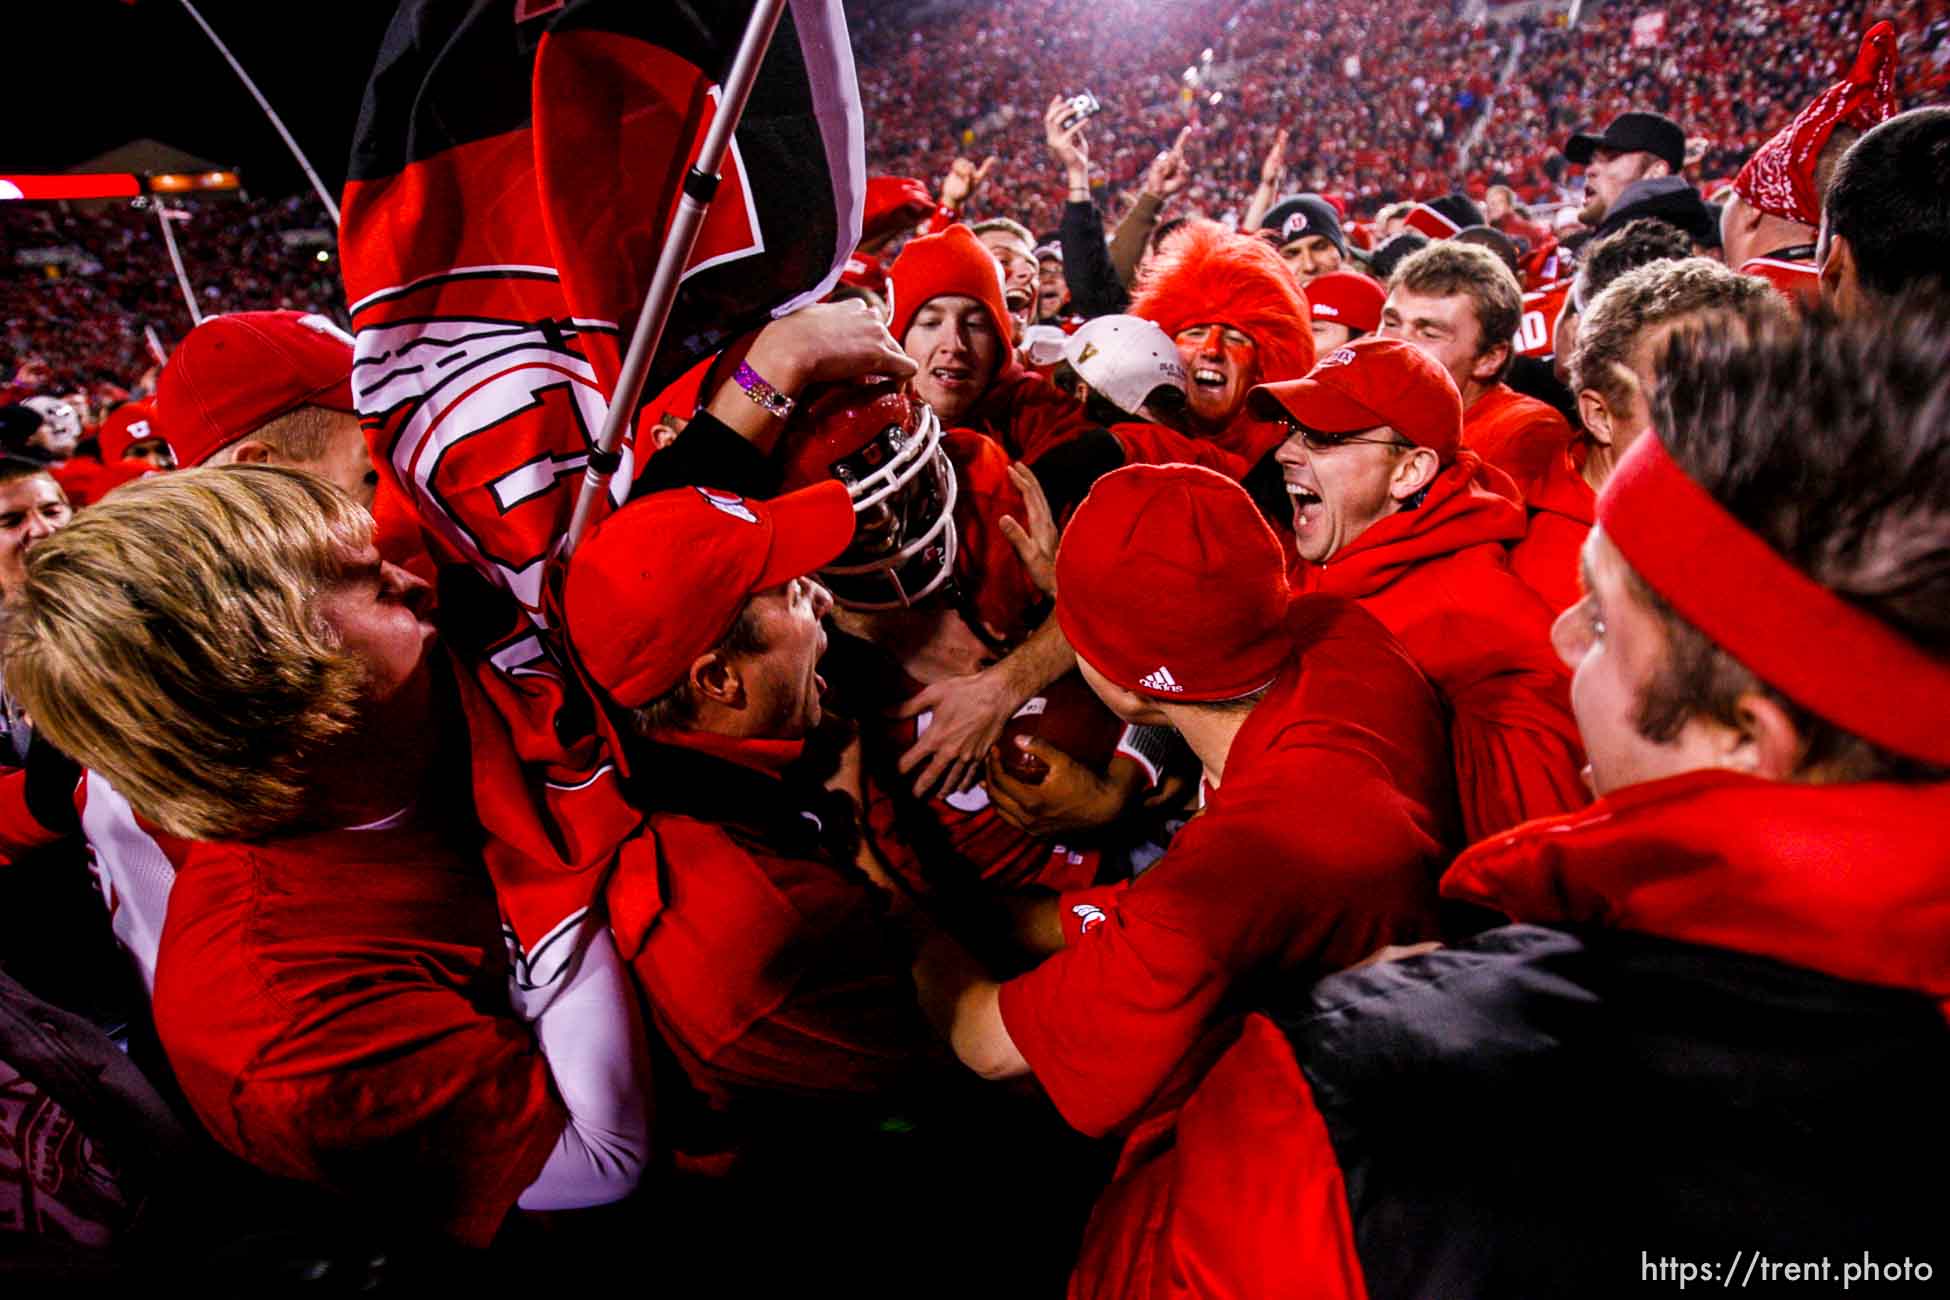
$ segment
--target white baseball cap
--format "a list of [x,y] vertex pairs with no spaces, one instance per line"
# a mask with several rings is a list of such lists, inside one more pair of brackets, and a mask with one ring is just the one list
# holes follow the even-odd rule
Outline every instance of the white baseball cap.
[[1066,340],[1064,358],[1091,389],[1133,416],[1142,416],[1142,409],[1160,388],[1174,389],[1183,399],[1187,389],[1187,375],[1175,343],[1158,325],[1147,319],[1129,315],[1106,315],[1088,321]]

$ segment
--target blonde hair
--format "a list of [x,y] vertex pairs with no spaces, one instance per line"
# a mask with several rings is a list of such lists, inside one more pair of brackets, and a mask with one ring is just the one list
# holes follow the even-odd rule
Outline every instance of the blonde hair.
[[4,639],[5,683],[50,742],[111,781],[136,810],[171,834],[194,839],[252,839],[292,828],[303,819],[310,774],[329,744],[352,729],[367,669],[317,614],[316,599],[371,538],[372,518],[330,484],[299,471],[257,465],[183,470],[128,483],[28,552],[25,582],[7,606]]

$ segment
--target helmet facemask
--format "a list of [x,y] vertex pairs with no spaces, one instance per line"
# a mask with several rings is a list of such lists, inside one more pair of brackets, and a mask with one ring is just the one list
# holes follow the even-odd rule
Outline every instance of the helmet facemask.
[[819,572],[838,603],[856,610],[889,610],[912,606],[941,588],[953,573],[958,541],[953,514],[958,492],[956,474],[941,443],[941,426],[930,406],[916,401],[917,421],[912,432],[892,421],[857,451],[832,462],[831,475],[847,485],[856,517],[856,535],[846,551]]

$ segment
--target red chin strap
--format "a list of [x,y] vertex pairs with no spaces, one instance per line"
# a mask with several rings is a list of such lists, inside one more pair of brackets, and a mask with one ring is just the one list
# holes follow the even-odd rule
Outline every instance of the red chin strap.
[[1935,658],[1877,619],[1811,579],[1746,528],[1675,465],[1655,432],[1639,438],[1610,476],[1597,502],[1597,522],[1640,577],[1687,620],[1761,679],[1825,719],[1885,749],[1940,765],[1950,765],[1950,663]]

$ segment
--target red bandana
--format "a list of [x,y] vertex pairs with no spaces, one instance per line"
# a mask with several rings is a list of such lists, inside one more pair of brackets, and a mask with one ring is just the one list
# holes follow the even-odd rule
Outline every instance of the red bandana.
[[1821,203],[1815,180],[1817,161],[1835,127],[1843,122],[1866,131],[1899,111],[1894,95],[1898,41],[1894,27],[1886,21],[1876,24],[1865,36],[1849,76],[1831,86],[1753,154],[1734,181],[1734,189],[1748,204],[1764,213],[1812,227],[1820,225]]
[[1889,750],[1940,765],[1950,763],[1950,664],[1933,656],[1879,620],[1811,579],[1733,517],[1672,461],[1656,433],[1638,439],[1613,472],[1598,499],[1597,522],[1640,577],[1685,619],[1763,680],[1830,722]]

